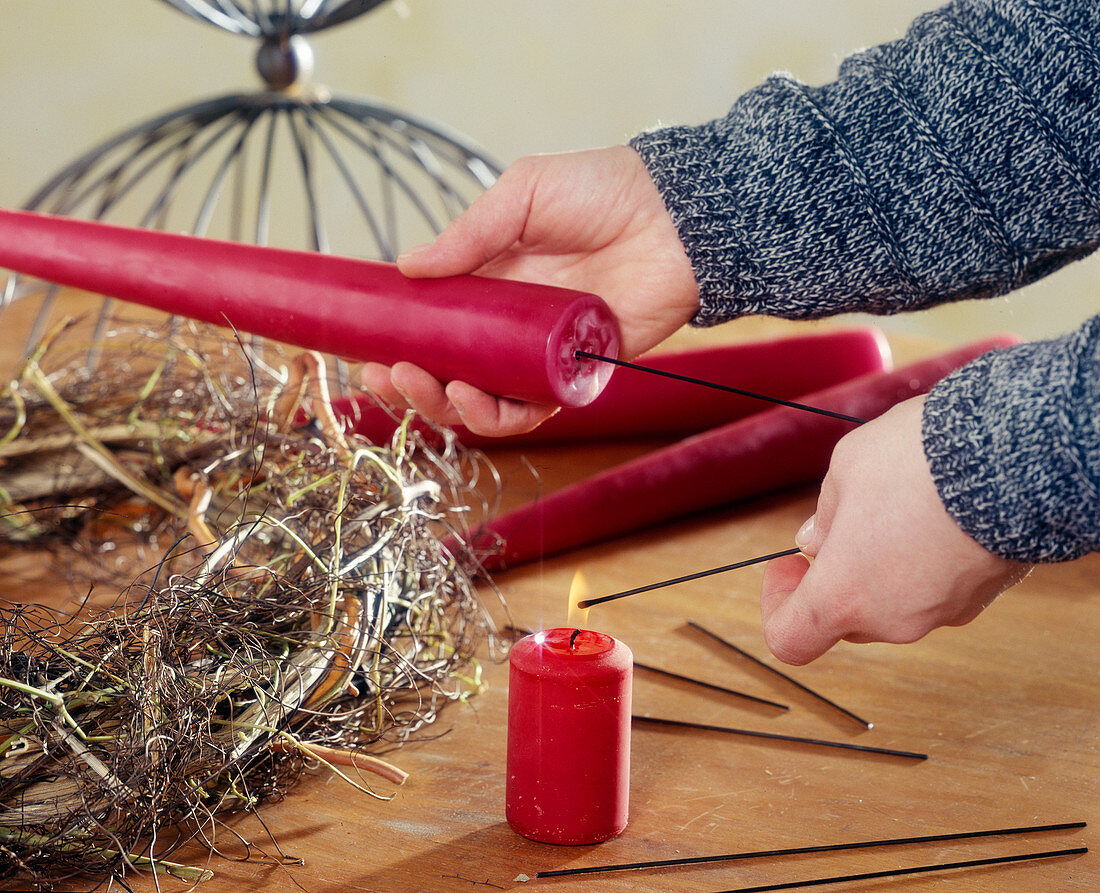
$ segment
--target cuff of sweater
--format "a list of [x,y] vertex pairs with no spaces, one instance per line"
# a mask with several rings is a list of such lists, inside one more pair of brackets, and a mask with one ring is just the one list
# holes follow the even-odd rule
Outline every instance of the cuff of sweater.
[[964,531],[989,551],[1005,558],[1030,563],[1069,560],[1100,548],[1100,426],[1094,417],[1098,384],[1093,365],[1100,336],[1099,316],[1074,335],[1052,341],[1025,344],[991,352],[945,378],[929,393],[924,407],[922,438],[935,483],[947,510]]
[[[737,295],[749,277],[750,271],[739,263],[743,258],[733,245],[739,225],[725,210],[729,204],[723,196],[726,187],[717,180],[713,160],[722,150],[718,144],[722,141],[712,124],[699,127],[675,126],[642,132],[628,143],[638,153],[662,196],[692,265],[699,288],[700,308],[691,324],[711,327],[754,311],[738,300]],[[720,244],[711,244],[717,238]]]

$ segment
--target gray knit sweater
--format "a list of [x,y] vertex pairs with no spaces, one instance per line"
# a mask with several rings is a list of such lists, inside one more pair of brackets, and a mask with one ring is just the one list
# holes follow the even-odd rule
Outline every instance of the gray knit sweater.
[[[1004,294],[1081,257],[1100,246],[1100,2],[1096,0],[960,0],[917,20],[903,39],[857,54],[844,62],[836,82],[814,89],[779,74],[739,99],[727,116],[698,127],[669,127],[642,134],[632,140],[666,201],[695,270],[702,298],[696,324],[707,325],[752,313],[807,319],[854,309],[887,315],[944,302]],[[948,377],[929,394],[924,414],[924,445],[941,497],[962,528],[995,554],[1029,562],[1066,560],[1100,548],[1100,315],[1067,337],[992,352]]]

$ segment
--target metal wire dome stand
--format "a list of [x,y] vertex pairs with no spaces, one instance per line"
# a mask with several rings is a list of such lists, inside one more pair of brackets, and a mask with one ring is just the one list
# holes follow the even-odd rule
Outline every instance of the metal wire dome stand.
[[[91,149],[52,177],[23,207],[30,210],[228,239],[392,261],[403,248],[428,240],[492,183],[501,170],[478,147],[458,134],[373,99],[338,95],[310,83],[313,55],[305,35],[348,21],[382,4],[381,0],[162,0],[175,9],[224,30],[261,41],[255,62],[265,87],[257,92],[228,94],[197,102],[145,121]],[[39,306],[26,330],[26,351],[37,345],[50,320],[58,288],[34,289],[13,275],[0,298],[0,322],[17,297],[37,298]],[[117,312],[113,301],[105,298],[98,309],[92,341],[97,341]],[[338,378],[346,379],[346,370],[338,363]]]

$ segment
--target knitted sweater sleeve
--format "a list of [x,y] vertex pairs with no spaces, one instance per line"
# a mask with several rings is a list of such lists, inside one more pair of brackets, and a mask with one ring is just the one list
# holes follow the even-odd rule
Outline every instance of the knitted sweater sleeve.
[[[807,319],[855,309],[884,315],[945,302],[1005,294],[1100,247],[1100,4],[1092,0],[959,0],[917,19],[902,39],[849,57],[833,83],[815,89],[779,74],[739,99],[725,117],[697,127],[668,127],[641,134],[632,141],[665,199],[699,282],[701,307],[695,321],[702,326],[753,313]],[[995,353],[946,378],[928,397],[924,420],[924,446],[945,504],[964,530],[996,554],[1027,561],[1067,559],[1100,548],[1100,318],[1068,337]]]

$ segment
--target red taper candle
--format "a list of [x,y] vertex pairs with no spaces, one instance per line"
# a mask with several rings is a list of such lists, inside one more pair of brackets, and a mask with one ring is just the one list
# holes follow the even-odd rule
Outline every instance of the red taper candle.
[[[746,396],[716,394],[714,390],[663,377],[631,371],[619,371],[590,405],[561,410],[531,431],[502,438],[476,435],[461,426],[452,426],[460,442],[468,446],[507,447],[647,438],[673,438],[701,432],[764,409],[768,404]],[[791,400],[813,391],[862,375],[891,368],[891,353],[883,333],[875,327],[865,326],[644,355],[635,361],[648,367]],[[400,423],[400,416],[368,394],[333,399],[333,410],[351,429],[375,443],[388,442]],[[420,422],[420,430],[428,432],[430,427]]]
[[[492,572],[695,513],[791,487],[821,481],[836,443],[853,428],[853,423],[810,413],[783,405],[740,419],[650,452],[517,507],[489,522],[473,541],[474,547],[487,549],[502,541],[505,546],[482,559],[482,570]],[[951,371],[990,350],[1019,343],[1018,336],[1002,335],[963,345],[891,372],[873,373],[798,398],[807,405],[864,418],[874,418],[901,401],[925,392]]]
[[618,325],[606,303],[595,295],[546,285],[472,276],[409,280],[393,264],[308,252],[272,248],[34,213],[0,210],[0,267],[180,315],[355,360],[385,363],[412,361],[443,381],[463,380],[493,394],[545,404],[577,407],[592,402],[611,375],[608,364],[575,358],[575,350],[617,355]]
[[596,631],[556,628],[529,635],[513,645],[510,658],[507,748],[506,818],[511,827],[523,837],[551,844],[580,845],[600,842],[619,835],[627,825],[629,800],[631,690],[633,658],[628,647],[608,635]]

